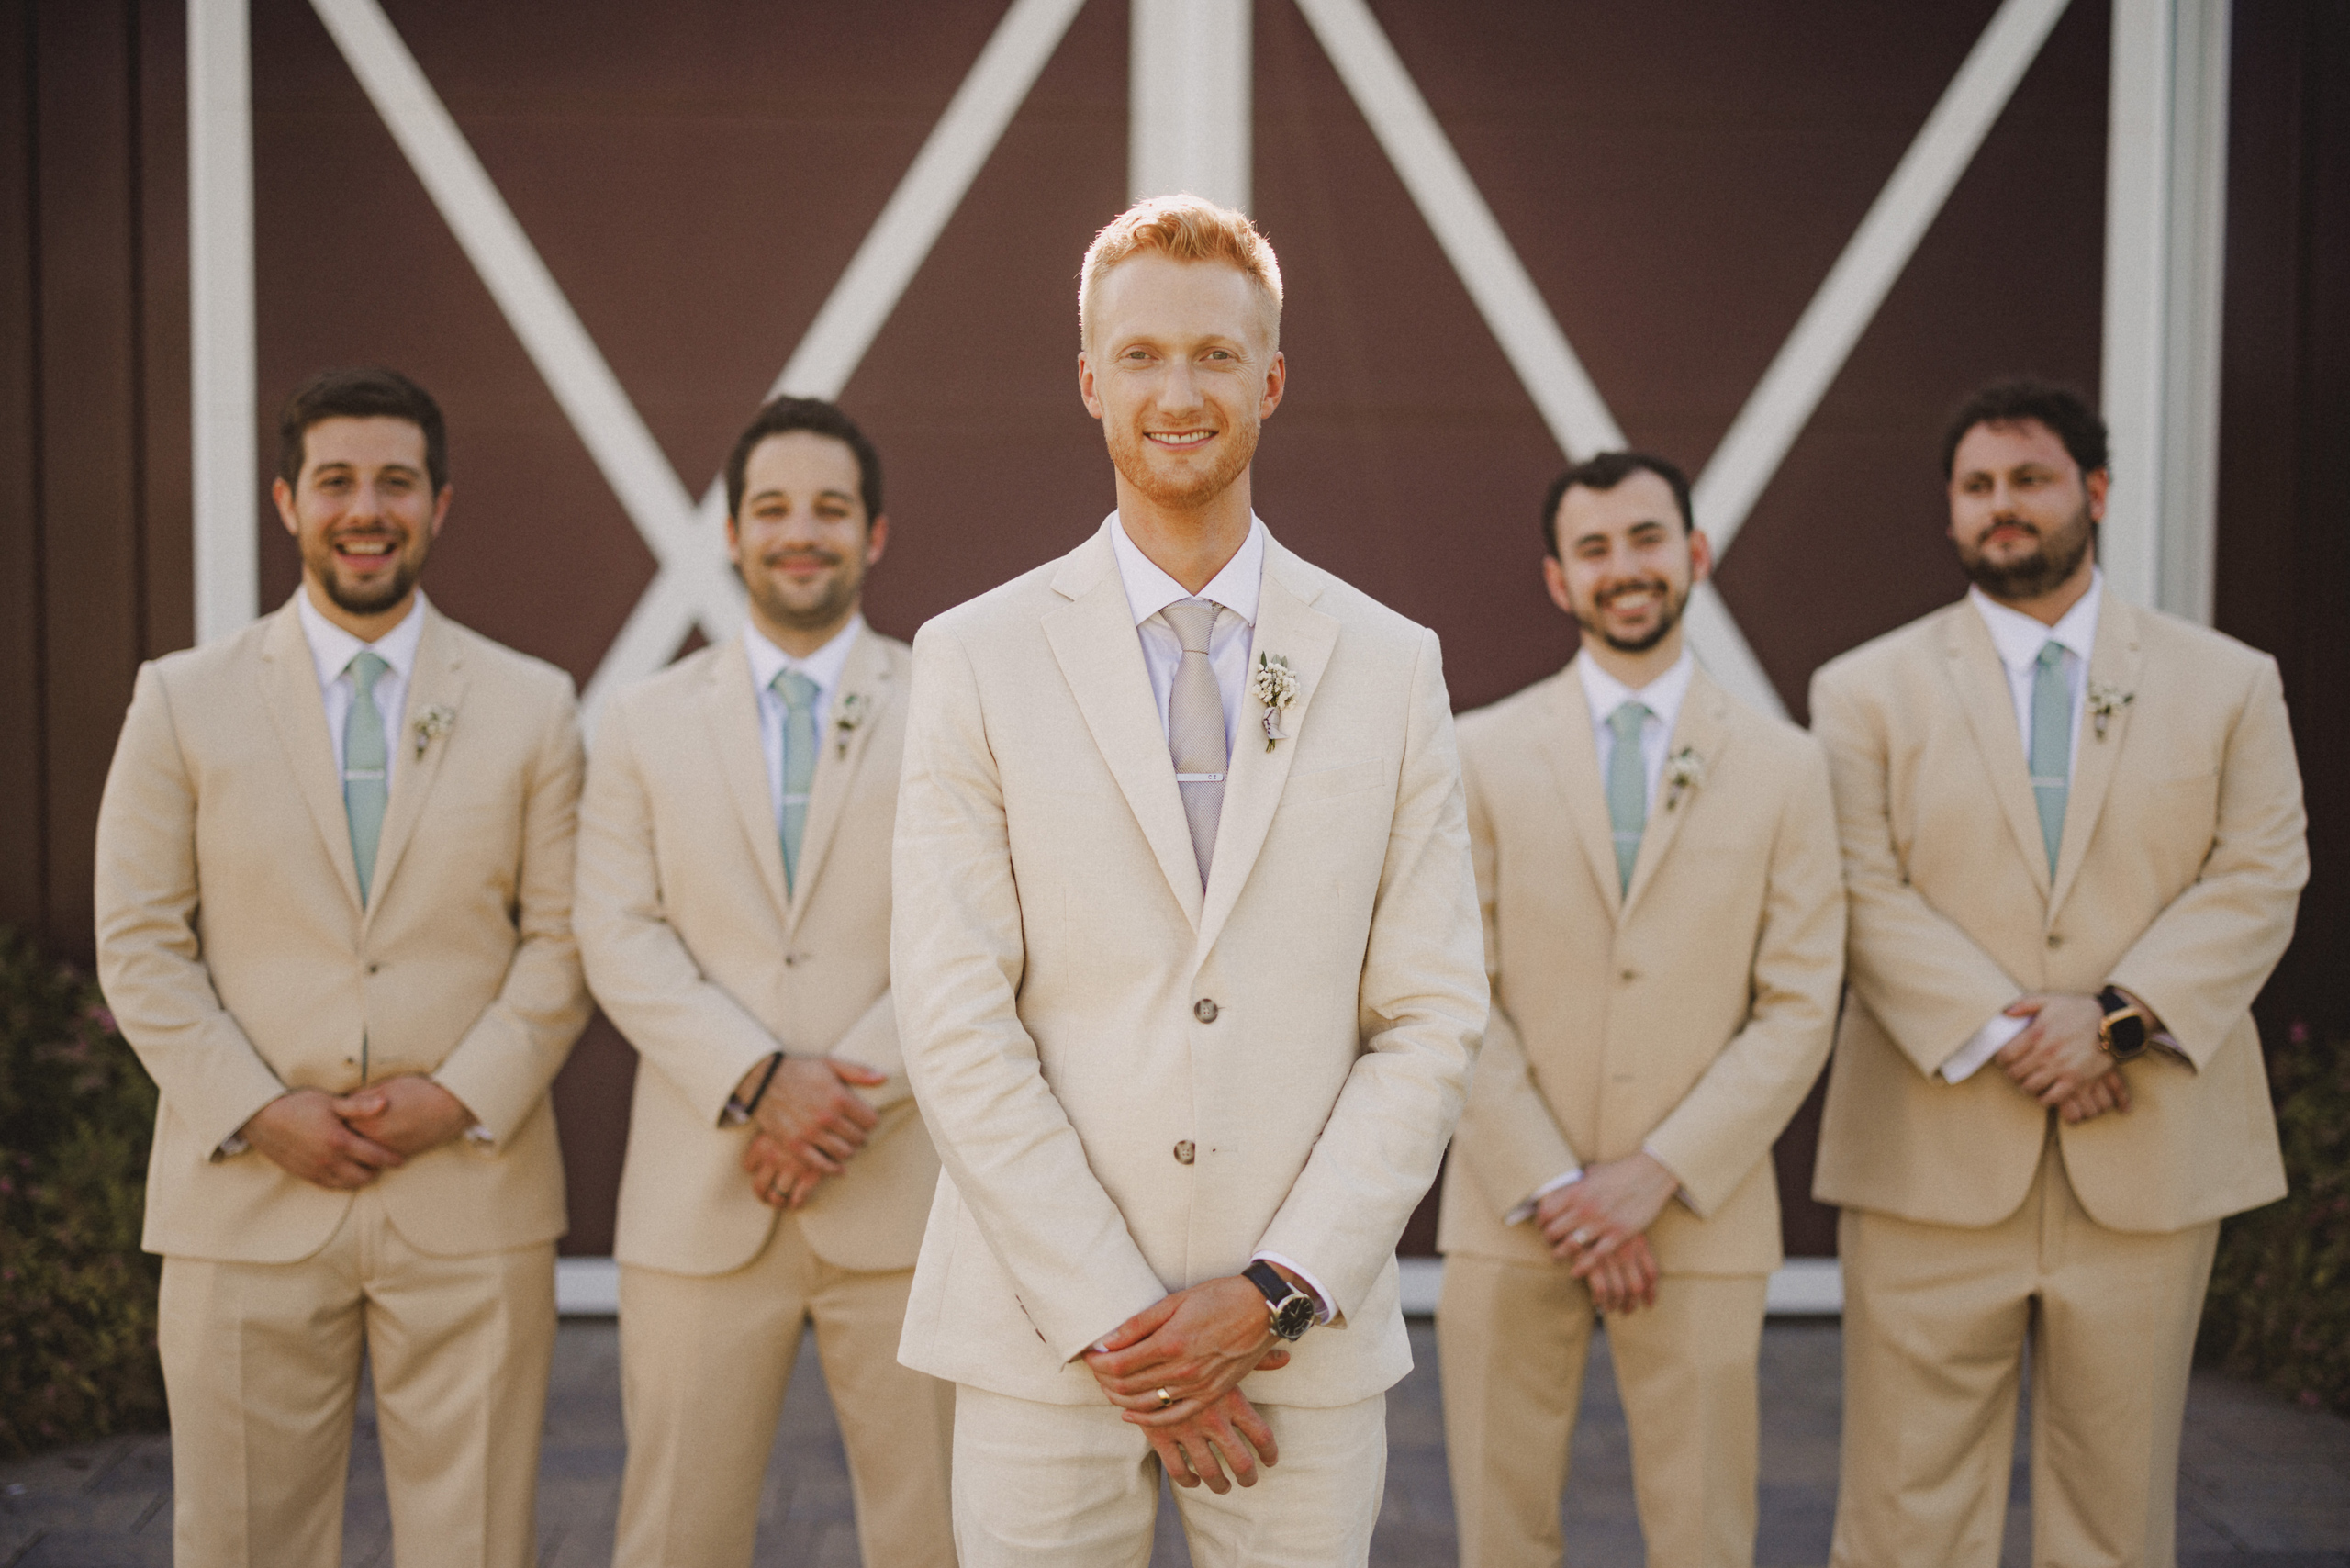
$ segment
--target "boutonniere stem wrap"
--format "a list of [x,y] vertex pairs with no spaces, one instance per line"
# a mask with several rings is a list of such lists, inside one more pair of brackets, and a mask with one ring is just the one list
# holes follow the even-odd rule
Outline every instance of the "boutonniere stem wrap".
[[1676,809],[1684,795],[1702,786],[1705,775],[1702,760],[1692,747],[1684,746],[1667,759],[1664,774],[1666,790],[1664,809],[1669,812]]
[[2124,690],[2112,683],[2093,681],[2087,686],[2087,698],[2093,722],[2095,737],[2101,742],[2106,738],[2109,722],[2118,712],[2134,700],[2134,692]]
[[834,721],[838,756],[845,757],[853,734],[862,723],[865,711],[865,700],[862,693],[851,692],[843,695],[836,706]]
[[1266,739],[1266,749],[1270,754],[1280,740],[1291,738],[1281,722],[1281,714],[1294,700],[1299,689],[1297,678],[1284,655],[1259,652],[1251,677],[1251,693],[1263,706],[1262,727]]
[[435,703],[428,708],[412,722],[411,730],[415,758],[421,759],[432,740],[447,734],[453,724],[456,714],[454,708]]

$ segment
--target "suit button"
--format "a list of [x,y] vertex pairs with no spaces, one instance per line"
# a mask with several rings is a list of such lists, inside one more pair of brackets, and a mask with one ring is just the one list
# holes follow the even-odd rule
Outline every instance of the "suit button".
[[2051,949],[2055,949],[2061,947],[2064,940],[2060,935],[2052,933],[2046,936],[2046,946]]
[[1195,1161],[1196,1152],[1194,1142],[1187,1139],[1177,1142],[1173,1148],[1173,1155],[1178,1163],[1187,1166],[1191,1165]]
[[1619,980],[1625,983],[1630,983],[1638,980],[1638,973],[1634,969],[1627,968],[1619,971]]
[[366,972],[371,976],[379,972],[382,966],[379,962],[370,962],[366,967]]
[[1219,1013],[1218,1005],[1213,999],[1202,998],[1196,1002],[1193,1010],[1195,1017],[1203,1024],[1213,1024],[1216,1019]]
[[787,953],[783,958],[783,963],[788,967],[795,966],[797,959],[797,955]]

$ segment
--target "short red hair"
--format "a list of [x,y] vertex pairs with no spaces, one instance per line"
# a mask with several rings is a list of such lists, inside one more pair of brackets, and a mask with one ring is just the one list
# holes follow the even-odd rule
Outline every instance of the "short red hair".
[[1081,345],[1085,341],[1090,305],[1103,276],[1118,263],[1143,251],[1158,252],[1180,262],[1218,262],[1239,269],[1256,285],[1262,298],[1268,335],[1277,347],[1283,286],[1272,246],[1246,214],[1188,194],[1147,198],[1118,215],[1098,233],[1086,252],[1081,269],[1079,302]]

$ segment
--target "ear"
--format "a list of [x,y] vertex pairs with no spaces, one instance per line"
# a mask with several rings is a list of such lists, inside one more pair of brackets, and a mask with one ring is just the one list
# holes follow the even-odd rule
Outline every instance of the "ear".
[[1273,353],[1267,371],[1264,390],[1260,401],[1259,412],[1260,420],[1269,416],[1278,408],[1285,390],[1286,377],[1285,356],[1277,349]]
[[1691,560],[1691,583],[1693,588],[1707,580],[1710,577],[1714,564],[1713,550],[1707,535],[1701,530],[1692,528],[1688,539]]
[[430,534],[436,539],[445,521],[453,494],[453,483],[444,483],[437,495],[430,525]]
[[889,522],[886,515],[878,515],[873,518],[869,526],[864,558],[866,566],[869,567],[878,562],[885,553],[889,537]]
[[742,552],[739,535],[739,525],[736,518],[731,510],[725,518],[724,532],[727,556],[729,561],[738,568],[742,566]]
[[2084,476],[2084,483],[2089,514],[2093,521],[2101,522],[2106,511],[2111,478],[2109,468],[2100,468]]
[[1545,554],[1542,563],[1542,571],[1545,587],[1552,602],[1572,619],[1576,615],[1567,583],[1562,561],[1555,554]]
[[1103,417],[1104,409],[1094,385],[1094,372],[1087,351],[1080,350],[1078,359],[1078,375],[1080,398],[1090,416],[1098,420]]
[[271,488],[272,497],[284,525],[289,534],[299,537],[299,525],[294,504],[294,490],[282,476],[274,480]]

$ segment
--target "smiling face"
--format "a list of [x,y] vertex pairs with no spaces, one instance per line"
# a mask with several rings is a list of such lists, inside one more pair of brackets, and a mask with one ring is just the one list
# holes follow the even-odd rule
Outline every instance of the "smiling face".
[[1088,343],[1080,359],[1080,391],[1089,412],[1102,422],[1108,451],[1124,487],[1158,507],[1185,512],[1203,510],[1226,492],[1248,472],[1263,422],[1280,402],[1286,374],[1260,285],[1239,268],[1215,262],[1180,263],[1158,252],[1142,252],[1120,263],[1101,279],[1087,313]]
[[1662,650],[1666,664],[1678,655],[1677,631],[1690,593],[1710,570],[1710,549],[1704,534],[1685,528],[1673,487],[1658,474],[1636,469],[1606,491],[1573,485],[1561,497],[1553,524],[1558,554],[1544,559],[1546,582],[1554,601],[1573,617],[1589,638],[1619,655],[1640,655]]
[[298,543],[307,590],[320,611],[355,635],[372,642],[404,618],[431,544],[444,521],[452,489],[444,485],[436,496],[429,481],[424,431],[409,420],[386,416],[338,417],[319,420],[303,432],[303,463],[295,484],[278,478],[272,491],[283,521]]
[[807,431],[791,431],[759,441],[744,465],[741,514],[727,521],[728,551],[748,589],[755,622],[769,640],[795,655],[815,651],[856,611],[867,569],[881,557],[887,540],[886,518],[867,518],[856,456],[845,441]]
[[2042,599],[2088,576],[2095,525],[2104,512],[2109,477],[2104,469],[2084,476],[2058,436],[2037,420],[1978,423],[1964,433],[1954,453],[1948,489],[1951,515],[1949,531],[1967,576],[1993,598],[2014,604]]

